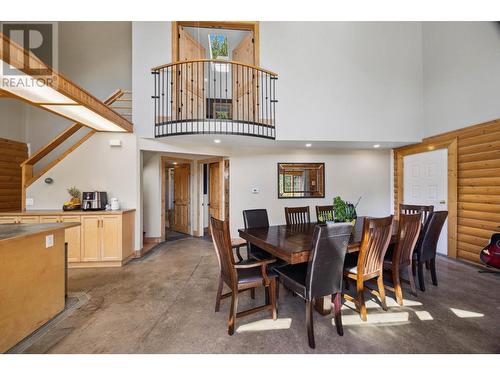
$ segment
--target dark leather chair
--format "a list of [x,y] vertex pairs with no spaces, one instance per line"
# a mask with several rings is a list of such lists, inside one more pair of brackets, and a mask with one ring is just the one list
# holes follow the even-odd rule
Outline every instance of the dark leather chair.
[[279,273],[280,280],[285,286],[306,301],[306,320],[309,345],[311,349],[315,347],[313,320],[313,299],[332,295],[333,310],[335,315],[335,322],[338,334],[343,336],[343,330],[341,318],[341,298],[344,260],[353,225],[345,223],[332,224],[316,225],[312,241],[309,262],[275,268],[275,272]]
[[385,270],[390,270],[392,274],[392,281],[397,303],[403,307],[403,297],[400,277],[400,273],[402,269],[406,268],[412,293],[416,296],[416,291],[413,271],[412,266],[413,254],[420,232],[422,224],[421,221],[421,213],[407,215],[405,214],[400,214],[399,221],[397,242],[392,253],[387,252],[385,257],[383,266]]
[[[276,276],[268,275],[267,270],[267,266],[275,260],[248,261],[235,262],[231,246],[231,240],[228,221],[221,221],[212,217],[210,218],[210,229],[220,268],[219,282],[216,300],[215,311],[219,312],[221,299],[231,297],[231,304],[228,322],[228,334],[233,335],[236,318],[265,310],[271,310],[273,319],[277,320],[276,299]],[[254,291],[254,288],[264,286],[268,291],[270,303],[241,312],[237,312],[238,296],[239,293],[247,290]],[[232,290],[228,293],[222,294],[224,283]]]
[[334,212],[333,205],[326,205],[324,206],[316,206],[316,212],[317,222],[319,223],[323,223],[327,221],[333,221],[334,219]]
[[285,207],[285,217],[287,225],[292,225],[310,223],[310,213],[309,206],[302,207]]
[[413,272],[415,272],[415,268],[418,268],[418,277],[420,289],[421,291],[425,291],[425,284],[423,270],[423,264],[429,262],[432,282],[436,287],[438,285],[436,271],[435,261],[437,249],[437,245],[441,231],[446,220],[448,213],[447,211],[435,211],[430,213],[426,222],[425,223],[422,233],[417,243],[413,256],[413,263],[412,261]]
[[367,321],[367,315],[364,294],[365,282],[375,278],[377,279],[378,292],[370,288],[366,287],[370,292],[379,298],[383,309],[387,310],[384,285],[383,282],[383,261],[390,241],[392,236],[392,231],[393,215],[383,218],[365,218],[363,224],[363,233],[359,252],[350,254],[346,257],[344,267],[344,274],[346,278],[346,290],[348,286],[349,279],[356,281],[356,289],[357,293],[355,297],[345,294],[345,299],[353,302],[358,310],[363,321]]
[[[251,209],[245,210],[243,212],[244,225],[245,229],[262,228],[269,227],[269,223],[267,211],[266,209]],[[248,243],[247,248],[248,259],[264,260],[265,259],[273,259],[273,256],[264,250],[257,246],[251,243]]]

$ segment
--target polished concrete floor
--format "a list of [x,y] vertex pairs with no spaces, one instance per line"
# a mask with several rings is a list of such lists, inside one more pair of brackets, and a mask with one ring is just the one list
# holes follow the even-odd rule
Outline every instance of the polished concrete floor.
[[[346,305],[343,310],[344,337],[337,336],[331,317],[315,314],[316,351],[308,347],[305,326],[305,306],[302,300],[281,289],[279,318],[272,322],[269,313],[265,312],[237,319],[235,336],[228,336],[226,330],[229,300],[223,301],[220,313],[213,312],[217,283],[218,266],[211,242],[205,239],[184,238],[161,245],[141,260],[132,262],[120,269],[98,269],[70,270],[70,292],[86,293],[90,300],[68,317],[54,325],[40,338],[24,351],[28,353],[500,353],[500,275],[478,273],[477,268],[444,258],[438,258],[439,287],[432,287],[428,273],[427,291],[413,298],[405,288],[406,307],[398,307],[388,291],[390,309],[384,313],[375,299],[369,302],[368,322],[362,323],[356,313]],[[259,290],[255,302],[245,292],[240,299],[240,309],[263,302],[263,291]]]

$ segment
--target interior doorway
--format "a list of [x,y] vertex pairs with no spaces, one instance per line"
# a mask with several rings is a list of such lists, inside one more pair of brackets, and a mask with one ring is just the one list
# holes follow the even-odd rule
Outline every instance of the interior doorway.
[[[433,205],[435,211],[448,210],[448,149],[439,149],[432,151],[417,153],[403,157],[404,173],[404,204],[429,205]],[[441,232],[438,243],[437,252],[448,256],[447,240],[448,236],[447,221]]]

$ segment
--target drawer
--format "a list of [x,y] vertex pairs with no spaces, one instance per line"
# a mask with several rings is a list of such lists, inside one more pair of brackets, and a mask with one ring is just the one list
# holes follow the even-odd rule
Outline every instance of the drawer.
[[59,221],[59,217],[57,216],[40,216],[40,223],[58,223]]
[[17,222],[17,217],[13,216],[1,216],[0,219],[0,224],[13,224]]
[[21,216],[18,221],[19,223],[28,224],[39,223],[40,221],[40,220],[39,216]]

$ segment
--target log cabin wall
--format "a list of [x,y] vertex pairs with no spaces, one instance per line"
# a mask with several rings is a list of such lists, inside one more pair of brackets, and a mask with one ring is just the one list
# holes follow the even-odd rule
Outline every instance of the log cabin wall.
[[405,154],[428,151],[438,148],[443,148],[443,145],[457,140],[457,175],[449,174],[448,178],[449,184],[456,181],[457,194],[456,209],[456,229],[455,233],[449,231],[449,243],[457,248],[448,250],[450,255],[464,260],[480,263],[479,253],[488,243],[493,233],[500,232],[500,119],[427,138],[420,144],[407,146],[394,150],[394,193],[395,211],[399,207],[399,203],[403,203],[403,183],[402,158]]
[[28,149],[25,143],[0,138],[0,212],[13,211],[21,210],[22,204],[22,177],[20,164],[28,158]]

